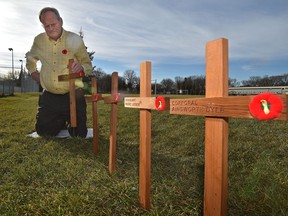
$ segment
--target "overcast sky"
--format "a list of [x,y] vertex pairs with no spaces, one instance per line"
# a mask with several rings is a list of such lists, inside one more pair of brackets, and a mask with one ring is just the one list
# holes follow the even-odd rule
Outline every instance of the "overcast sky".
[[84,34],[84,41],[89,51],[95,51],[93,65],[102,68],[107,74],[118,70],[120,77],[125,70],[132,69],[139,75],[139,66],[142,61],[152,61],[152,79],[159,81],[165,78],[173,79],[177,76],[185,77],[205,75],[205,46],[207,42],[221,38],[227,38],[229,42],[229,77],[239,81],[248,79],[252,76],[270,76],[288,73],[288,0],[241,0],[237,1],[227,0],[95,0],[59,0],[55,1],[35,0],[0,0],[1,11],[0,16],[1,41],[0,50],[0,73],[5,74],[11,70],[12,52],[7,49],[13,47],[15,70],[19,70],[21,65],[20,59],[25,63],[25,53],[29,50],[36,35],[44,31],[38,19],[38,13],[44,7],[48,6],[57,7],[64,21],[64,29],[78,33],[82,27]]

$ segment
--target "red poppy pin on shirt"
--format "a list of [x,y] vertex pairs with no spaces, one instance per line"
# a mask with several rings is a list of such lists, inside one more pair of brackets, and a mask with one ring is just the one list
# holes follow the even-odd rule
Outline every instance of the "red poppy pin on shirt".
[[278,117],[281,112],[283,108],[283,104],[279,96],[267,92],[254,96],[253,98],[249,105],[250,112],[252,116],[260,120],[268,120],[273,119]]
[[66,55],[68,52],[66,49],[63,49],[62,52],[62,54]]

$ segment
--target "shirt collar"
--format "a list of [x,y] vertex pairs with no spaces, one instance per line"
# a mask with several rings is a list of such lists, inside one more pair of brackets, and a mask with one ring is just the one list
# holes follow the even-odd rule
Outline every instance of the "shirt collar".
[[61,40],[66,36],[66,32],[62,27],[62,33],[60,37],[59,37],[57,41],[52,40],[54,39],[49,38],[50,37],[46,34],[49,40],[52,42],[57,43],[61,42]]

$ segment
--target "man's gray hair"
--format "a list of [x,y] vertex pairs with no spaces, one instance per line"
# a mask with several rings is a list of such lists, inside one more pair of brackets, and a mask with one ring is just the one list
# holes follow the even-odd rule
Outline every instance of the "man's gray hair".
[[60,15],[60,14],[56,8],[50,7],[46,7],[42,9],[39,14],[39,19],[42,24],[42,18],[41,20],[42,15],[49,11],[53,12],[57,17],[59,21],[60,20],[62,19]]

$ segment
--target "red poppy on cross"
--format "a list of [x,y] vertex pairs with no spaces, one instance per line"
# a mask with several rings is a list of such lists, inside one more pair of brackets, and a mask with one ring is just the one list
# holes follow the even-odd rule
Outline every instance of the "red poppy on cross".
[[281,112],[283,108],[283,105],[281,100],[279,96],[267,92],[254,96],[253,98],[249,105],[250,113],[256,118],[260,120],[268,120],[273,119],[278,117]]

